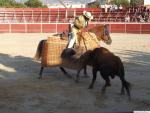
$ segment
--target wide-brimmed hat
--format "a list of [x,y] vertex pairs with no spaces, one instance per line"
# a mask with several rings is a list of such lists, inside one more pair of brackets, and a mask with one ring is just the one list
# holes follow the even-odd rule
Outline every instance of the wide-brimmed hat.
[[90,12],[84,11],[83,10],[83,15],[87,18],[91,20],[92,18],[93,20],[93,17]]

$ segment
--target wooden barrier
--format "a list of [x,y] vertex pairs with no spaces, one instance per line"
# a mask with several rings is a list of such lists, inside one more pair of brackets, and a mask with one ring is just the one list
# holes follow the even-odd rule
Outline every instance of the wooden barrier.
[[[25,23],[18,24],[20,23],[4,23],[2,24],[1,22],[0,27],[0,33],[60,33],[66,30],[68,30],[69,26],[69,23],[29,23],[23,24]],[[129,33],[146,34],[150,34],[150,23],[106,23],[109,24],[110,31],[113,33]],[[90,27],[97,26],[95,25],[105,24],[103,23],[98,22],[94,23],[90,23],[89,26]]]
[[53,33],[57,32],[56,29],[56,24],[42,24],[42,32],[45,33]]
[[125,33],[126,32],[125,28],[126,30],[125,26],[126,28],[126,24],[110,24],[110,28],[111,32],[116,33]]
[[8,24],[0,24],[0,33],[9,33],[11,28],[10,29],[10,25]]
[[150,24],[141,24],[141,30],[142,28],[141,33],[144,34],[150,34]]
[[126,27],[126,33],[141,33],[141,24],[127,24]]
[[25,24],[13,24],[12,23],[10,32],[13,33],[25,33],[26,31],[25,32],[26,27],[25,29]]
[[[91,12],[94,17],[94,18],[89,25],[91,27],[101,24],[106,23],[104,24],[109,24],[111,33],[131,33],[146,34],[150,34],[150,23],[135,23],[137,22],[131,23],[125,23],[122,19],[126,13],[122,12],[115,12],[118,14],[112,14],[111,16],[105,15],[101,8],[53,8],[0,8],[0,33],[60,33],[66,30],[68,30],[69,24],[69,22],[74,20],[75,16],[82,15],[83,11],[87,11]],[[119,16],[116,15],[120,14],[119,15]]]

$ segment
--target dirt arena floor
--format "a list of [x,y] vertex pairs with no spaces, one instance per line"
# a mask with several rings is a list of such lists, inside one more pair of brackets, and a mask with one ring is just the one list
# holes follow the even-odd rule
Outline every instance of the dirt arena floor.
[[[150,35],[146,34],[145,35],[137,34],[116,34],[112,33],[111,36],[113,41],[112,45],[109,46],[101,42],[101,45],[109,49],[117,55],[120,56],[125,66],[126,78],[132,85],[132,90],[131,92],[132,100],[129,102],[127,96],[121,96],[120,93],[121,85],[120,81],[117,77],[112,80],[112,86],[108,88],[105,95],[101,94],[101,89],[104,84],[104,80],[102,80],[101,76],[98,76],[94,89],[91,90],[87,88],[91,81],[91,69],[92,68],[88,67],[88,73],[90,76],[90,78],[85,78],[81,77],[80,81],[77,85],[72,79],[67,78],[58,68],[46,68],[44,71],[42,80],[37,79],[39,73],[40,67],[40,62],[35,61],[33,58],[38,44],[40,40],[47,38],[50,34],[0,34],[0,113],[97,113],[120,112],[128,112],[136,110],[150,110]],[[67,69],[67,70],[72,76],[76,76],[76,71]],[[83,76],[83,73],[80,74]]]

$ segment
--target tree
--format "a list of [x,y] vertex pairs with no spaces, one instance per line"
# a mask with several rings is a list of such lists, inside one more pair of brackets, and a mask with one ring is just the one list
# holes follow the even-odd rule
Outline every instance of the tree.
[[14,7],[17,8],[26,8],[27,6],[25,4],[21,3],[16,3]]
[[121,1],[123,0],[113,0],[113,2],[116,6],[117,5],[118,8],[121,4]]
[[89,3],[88,3],[86,7],[91,8],[99,8],[100,6],[100,2],[97,0],[96,1]]
[[121,3],[121,5],[125,8],[129,8],[130,6],[130,4],[128,0],[123,0]]
[[116,4],[114,5],[117,5],[118,8],[120,5],[125,8],[129,7],[130,5],[129,1],[127,0],[114,0],[110,3]]
[[0,0],[0,7],[13,7],[14,3],[15,5],[15,0]]
[[132,7],[136,7],[144,4],[144,0],[131,0],[130,6],[131,5]]
[[25,5],[28,7],[36,8],[43,7],[43,5],[41,1],[39,0],[27,0],[29,1],[25,2]]
[[25,5],[21,3],[17,3],[15,0],[0,0],[0,7],[11,8],[16,8],[23,7],[27,7]]

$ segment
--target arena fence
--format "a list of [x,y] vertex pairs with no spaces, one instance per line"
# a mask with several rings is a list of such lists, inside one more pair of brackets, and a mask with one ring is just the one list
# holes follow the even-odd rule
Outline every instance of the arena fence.
[[[69,23],[25,23],[27,24],[21,23],[4,23],[2,24],[1,22],[0,27],[0,33],[60,33],[64,31],[68,30],[69,26]],[[107,23],[108,24],[109,24],[110,30],[113,33],[131,33],[146,34],[150,34],[150,23],[148,24],[149,23]],[[91,23],[90,22],[89,27],[91,27],[102,24],[107,24],[105,23],[99,23],[101,22],[97,23],[99,22],[95,23]]]
[[[90,24],[90,27],[101,24],[109,24],[109,25],[111,32],[118,33],[137,33],[141,34],[146,33],[150,34],[150,23],[139,23],[132,21],[132,23],[125,23],[124,20],[124,16],[125,16],[127,12],[126,11],[110,13],[110,11],[107,15],[102,9],[98,8],[49,8],[51,9],[45,8],[1,8],[0,11],[0,33],[59,33],[68,30],[69,23],[78,15],[81,15],[83,11],[90,11],[94,17]],[[134,17],[134,13],[131,10],[130,14],[133,14],[133,18]]]
[[90,11],[94,17],[94,19],[98,20],[100,18],[101,10],[100,8],[23,8],[1,8],[0,11],[0,23],[57,23],[64,23],[68,22],[73,19],[74,19],[75,16],[80,15],[86,10],[86,11]]
[[135,13],[135,11],[131,10],[119,10],[112,12],[109,11],[107,12],[104,11],[103,8],[0,8],[0,23],[57,23],[66,23],[73,20],[75,17],[76,16],[80,15],[84,12],[82,11],[88,11],[92,13],[93,17],[92,22],[125,22],[125,18],[128,14],[130,17],[130,22],[134,22],[138,21],[136,15],[141,15],[141,13]]

